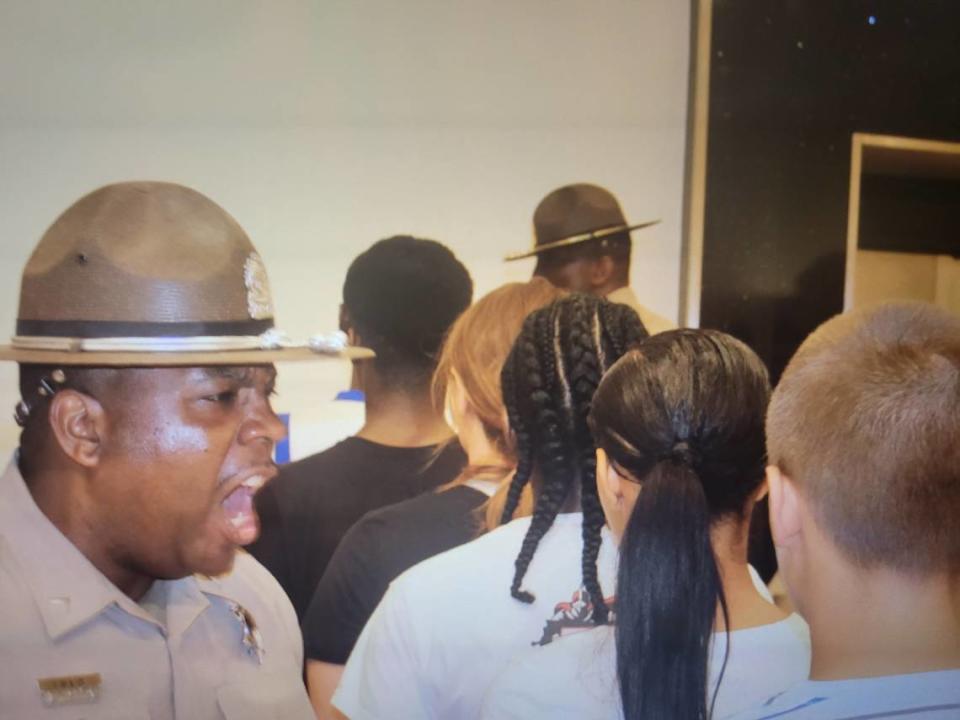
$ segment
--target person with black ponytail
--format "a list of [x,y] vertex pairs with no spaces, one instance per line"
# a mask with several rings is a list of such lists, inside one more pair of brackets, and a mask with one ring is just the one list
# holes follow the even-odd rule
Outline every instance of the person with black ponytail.
[[[517,466],[508,490],[500,526],[476,540],[418,564],[395,579],[357,641],[332,702],[348,718],[477,718],[488,686],[517,652],[606,620],[603,588],[613,591],[616,551],[605,527],[596,481],[596,454],[587,421],[591,400],[604,372],[648,334],[633,308],[583,294],[572,294],[528,315],[500,373],[503,402],[515,446]],[[534,492],[533,516],[512,519],[526,487]]]
[[595,440],[599,498],[620,551],[612,624],[595,628],[518,656],[489,690],[483,718],[625,718],[629,720],[704,720],[724,717],[792,685],[808,672],[810,655],[808,627],[797,615],[786,616],[762,592],[746,559],[750,511],[765,489],[764,415],[771,391],[766,369],[752,350],[727,334],[708,330],[674,330],[650,337],[616,363],[604,377],[593,399],[589,422]]

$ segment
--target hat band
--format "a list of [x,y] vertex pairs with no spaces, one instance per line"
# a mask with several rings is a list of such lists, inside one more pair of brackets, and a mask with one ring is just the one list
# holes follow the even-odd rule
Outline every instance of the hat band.
[[534,249],[538,252],[567,246],[590,240],[602,240],[612,235],[629,230],[630,226],[624,224],[614,226],[568,236],[558,240],[536,245]]
[[630,232],[658,224],[661,220],[655,220],[631,225],[617,225],[564,237],[558,240],[537,244],[536,239],[534,247],[530,250],[505,256],[505,261],[511,261],[526,258],[551,250],[568,246],[592,240],[604,240],[610,236],[622,232]]
[[267,350],[293,346],[292,342],[283,334],[272,329],[262,334],[255,336],[132,337],[97,338],[46,337],[38,336],[14,336],[10,345],[16,349],[67,352],[124,352],[147,353],[178,352],[209,352],[251,350]]
[[10,341],[13,347],[26,350],[81,352],[190,352],[261,349],[278,346],[279,334],[273,328],[273,321],[269,318],[258,320],[202,322],[65,321],[17,320],[17,336]]
[[79,320],[75,321],[17,320],[15,333],[19,339],[31,337],[81,339],[104,338],[167,338],[188,339],[192,337],[243,336],[258,336],[273,327],[273,318],[255,320],[198,322],[194,321],[180,322],[93,321]]

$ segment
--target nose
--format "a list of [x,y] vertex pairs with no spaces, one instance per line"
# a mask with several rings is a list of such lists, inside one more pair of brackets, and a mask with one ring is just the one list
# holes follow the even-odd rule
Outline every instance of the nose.
[[271,407],[269,397],[257,395],[247,408],[247,414],[240,432],[240,440],[244,443],[264,442],[271,448],[287,435],[286,427]]

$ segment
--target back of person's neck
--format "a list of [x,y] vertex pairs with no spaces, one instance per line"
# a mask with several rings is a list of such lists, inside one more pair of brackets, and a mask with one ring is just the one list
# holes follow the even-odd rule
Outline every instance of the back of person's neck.
[[510,468],[514,463],[503,454],[476,413],[469,407],[461,418],[455,420],[458,440],[466,455],[468,466],[472,468]]
[[439,444],[449,439],[453,434],[441,414],[433,405],[427,388],[408,391],[390,390],[375,386],[365,390],[366,421],[356,436],[372,442],[393,447],[420,447]]
[[[558,511],[561,514],[582,513],[581,496],[579,482],[576,482],[569,490],[565,500]],[[530,485],[536,502],[538,501],[543,489],[543,481],[542,476],[538,468],[534,468],[530,480]]]
[[809,599],[805,598],[802,610],[811,627],[812,656],[811,680],[830,680],[897,675],[960,668],[960,577],[910,575],[889,569],[864,570],[847,565],[845,574],[836,570],[817,580],[816,593],[810,587]]
[[[749,522],[731,521],[718,523],[711,530],[711,539],[723,587],[727,611],[727,619],[723,617],[722,606],[717,609],[716,629],[735,631],[771,624],[785,619],[789,615],[760,595],[749,569],[747,554],[747,545]],[[744,517],[751,517],[748,511]]]

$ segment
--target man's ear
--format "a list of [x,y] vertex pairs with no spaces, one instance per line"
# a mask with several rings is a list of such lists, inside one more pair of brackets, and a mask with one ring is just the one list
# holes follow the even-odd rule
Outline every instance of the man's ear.
[[356,345],[355,339],[356,339],[354,327],[348,310],[345,304],[341,303],[339,309],[339,329],[347,335],[351,345]]
[[591,260],[589,274],[589,281],[593,289],[605,288],[612,280],[616,267],[615,263],[612,257],[608,255],[601,255]]
[[766,469],[766,481],[769,491],[769,507],[771,530],[775,545],[779,547],[788,547],[796,543],[802,534],[802,500],[796,487],[790,478],[782,472],[780,468],[774,465],[769,465]]
[[55,438],[62,451],[71,459],[78,464],[85,467],[93,467],[98,464],[102,448],[102,441],[107,430],[106,416],[102,405],[93,397],[71,389],[64,389],[54,394],[50,401],[48,420]]
[[755,504],[763,500],[769,494],[769,485],[766,476],[765,478],[753,493],[750,499],[751,504]]

